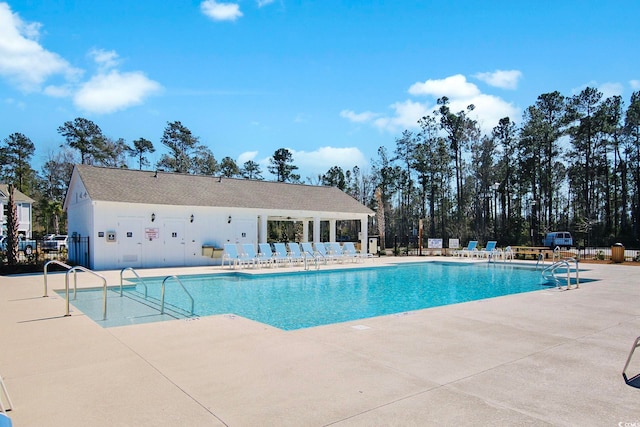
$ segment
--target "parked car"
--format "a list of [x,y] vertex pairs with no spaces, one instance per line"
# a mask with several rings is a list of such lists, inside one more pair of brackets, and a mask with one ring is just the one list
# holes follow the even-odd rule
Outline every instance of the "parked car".
[[[31,255],[36,247],[36,241],[34,240],[27,239],[22,235],[18,235],[18,251],[22,252],[26,255]],[[7,236],[0,236],[0,248],[4,253],[6,250],[6,244]]]
[[545,235],[542,245],[553,249],[556,247],[564,247],[568,248],[573,246],[573,240],[571,234],[565,231],[563,232],[550,232]]
[[68,235],[55,235],[50,238],[43,241],[42,246],[43,251],[61,251],[67,249],[68,245]]

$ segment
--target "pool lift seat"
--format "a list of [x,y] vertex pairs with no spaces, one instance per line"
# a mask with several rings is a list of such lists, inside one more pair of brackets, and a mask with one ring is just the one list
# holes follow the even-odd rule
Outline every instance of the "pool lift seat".
[[627,384],[640,389],[640,372],[634,376],[630,378],[628,377],[626,372],[632,359],[634,353],[637,348],[640,347],[640,336],[636,338],[636,339],[632,347],[624,367],[622,373],[624,379]]

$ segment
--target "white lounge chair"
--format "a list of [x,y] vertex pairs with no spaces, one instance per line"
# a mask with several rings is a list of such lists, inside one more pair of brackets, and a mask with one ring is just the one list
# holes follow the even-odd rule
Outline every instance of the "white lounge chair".
[[263,261],[256,252],[254,244],[246,243],[241,246],[243,252],[239,255],[244,261],[252,264],[253,266],[260,267]]
[[262,264],[267,265],[271,267],[276,265],[276,259],[273,252],[270,243],[259,243],[258,245],[259,249],[258,258]]
[[284,243],[274,243],[274,257],[277,263],[282,263],[286,264],[291,265],[291,259],[288,254],[288,252]]
[[495,241],[488,241],[486,247],[476,252],[476,256],[481,257],[491,257],[495,256],[496,246],[497,242]]
[[316,251],[320,256],[324,257],[324,259],[332,261],[336,261],[336,258],[328,251],[325,243],[320,242],[318,243],[314,243],[314,248],[315,246]]
[[465,256],[470,257],[472,256],[474,252],[477,252],[477,241],[469,241],[468,246],[465,248],[460,250],[454,251],[454,255],[456,256],[460,256],[465,257]]
[[303,254],[302,254],[298,243],[294,242],[290,242],[288,243],[289,253],[289,257],[292,263],[295,262],[300,263],[304,263],[305,260]]
[[373,258],[373,255],[368,253],[364,254],[361,252],[357,251],[353,242],[345,242],[343,245],[342,249],[344,254],[349,257],[353,257],[357,260],[365,259],[366,258]]
[[308,258],[311,258],[315,260],[322,261],[326,264],[328,260],[326,256],[324,256],[315,250],[313,248],[311,243],[309,242],[302,242],[300,244],[303,255],[304,256]]

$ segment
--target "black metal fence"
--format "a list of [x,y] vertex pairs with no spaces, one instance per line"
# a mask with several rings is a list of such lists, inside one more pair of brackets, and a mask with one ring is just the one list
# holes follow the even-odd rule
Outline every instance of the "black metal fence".
[[89,236],[73,235],[69,237],[69,250],[68,261],[74,265],[79,265],[90,269],[90,253]]

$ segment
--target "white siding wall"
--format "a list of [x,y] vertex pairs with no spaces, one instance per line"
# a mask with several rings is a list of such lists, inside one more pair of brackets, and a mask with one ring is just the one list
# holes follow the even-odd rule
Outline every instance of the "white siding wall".
[[[209,245],[221,248],[226,242],[241,243],[257,243],[257,214],[248,210],[223,208],[173,206],[135,205],[111,202],[92,202],[92,209],[87,209],[87,205],[77,204],[68,206],[70,231],[86,236],[90,236],[91,248],[92,268],[98,270],[132,267],[142,268],[180,266],[215,265],[220,264],[220,259],[213,259],[202,255],[202,245]],[[112,240],[108,239],[111,235],[116,237]],[[191,223],[191,214],[195,219]]]

